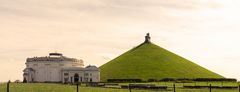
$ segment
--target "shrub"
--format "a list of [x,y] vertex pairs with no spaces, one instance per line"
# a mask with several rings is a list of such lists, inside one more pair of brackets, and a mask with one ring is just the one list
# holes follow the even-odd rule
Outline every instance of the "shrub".
[[158,81],[165,81],[163,82],[171,81],[175,81],[175,79],[173,78],[164,78]]
[[222,82],[220,81],[231,82],[237,82],[237,79],[231,78],[197,78],[193,81],[219,81]]
[[107,82],[142,82],[142,80],[140,79],[107,79]]
[[22,81],[18,80],[15,80],[14,83],[20,83]]

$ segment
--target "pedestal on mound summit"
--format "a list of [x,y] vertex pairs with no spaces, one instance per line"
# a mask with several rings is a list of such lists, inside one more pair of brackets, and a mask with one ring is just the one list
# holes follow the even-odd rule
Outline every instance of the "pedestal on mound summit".
[[112,60],[108,62],[100,67],[101,77],[101,81],[107,81],[107,79],[140,79],[145,80],[152,79],[173,78],[223,78],[222,76],[206,69],[188,60],[169,51],[154,44],[150,41],[150,36],[148,33],[145,37],[145,42],[136,47],[132,49]]

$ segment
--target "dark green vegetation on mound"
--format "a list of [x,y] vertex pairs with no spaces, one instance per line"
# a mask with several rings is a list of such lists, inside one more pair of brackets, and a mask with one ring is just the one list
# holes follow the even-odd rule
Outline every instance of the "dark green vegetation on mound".
[[152,43],[144,43],[130,50],[116,58],[105,64],[100,67],[101,75],[101,81],[107,81],[107,79],[139,79],[146,80],[151,79],[172,78],[223,78],[223,76],[219,75],[200,66],[186,59],[171,52]]

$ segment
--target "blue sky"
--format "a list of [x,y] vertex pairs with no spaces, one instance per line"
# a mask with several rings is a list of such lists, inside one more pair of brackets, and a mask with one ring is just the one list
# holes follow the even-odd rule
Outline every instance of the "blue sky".
[[240,66],[240,45],[238,42],[240,33],[239,29],[240,13],[237,12],[240,7],[240,2],[236,0],[169,0],[95,0],[47,0],[0,0],[0,33],[0,49],[0,70],[1,76],[0,81],[5,81],[9,80],[22,79],[22,71],[26,65],[24,65],[26,57],[45,56],[50,52],[58,51],[67,56],[85,60],[85,65],[91,64],[99,66],[143,42],[145,34],[149,31],[152,37],[152,41],[156,44],[182,56],[202,66],[227,77],[240,79],[239,64]]

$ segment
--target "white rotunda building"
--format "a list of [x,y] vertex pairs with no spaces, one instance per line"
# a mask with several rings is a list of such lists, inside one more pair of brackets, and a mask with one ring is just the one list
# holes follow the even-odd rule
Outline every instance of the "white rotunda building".
[[39,57],[27,58],[26,63],[26,67],[23,71],[24,73],[23,75],[24,81],[29,83],[32,82],[60,82],[65,83],[84,82],[100,82],[100,73],[99,69],[95,66],[92,66],[90,65],[86,67],[84,67],[83,60],[79,59],[71,58],[64,56],[60,53],[49,53],[49,56],[41,57]]

